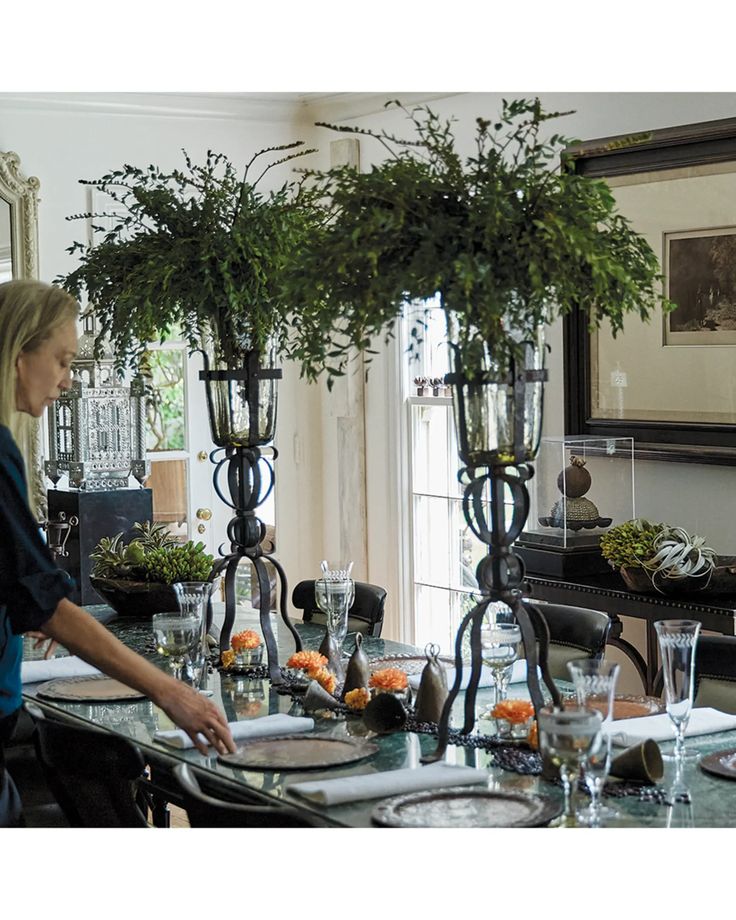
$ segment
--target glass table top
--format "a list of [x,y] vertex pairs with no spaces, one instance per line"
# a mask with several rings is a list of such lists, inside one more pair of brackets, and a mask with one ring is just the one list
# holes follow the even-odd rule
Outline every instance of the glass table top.
[[[421,756],[434,750],[437,742],[433,735],[402,731],[371,738],[380,749],[368,759],[328,770],[278,771],[240,769],[219,762],[216,755],[204,756],[195,749],[179,750],[154,740],[154,732],[175,727],[164,712],[147,699],[137,702],[71,703],[37,699],[42,705],[124,736],[137,744],[153,763],[168,764],[185,761],[212,780],[227,798],[228,789],[284,801],[317,814],[331,823],[344,826],[371,826],[371,814],[377,799],[323,808],[290,795],[288,785],[300,781],[419,767]],[[627,796],[613,800],[620,816],[615,826],[661,827],[676,824],[705,827],[736,826],[736,783],[703,773],[695,763],[687,765],[684,779],[692,804],[678,802],[668,805]],[[208,688],[230,722],[278,713],[304,715],[303,706],[288,694],[280,693],[268,681],[214,671],[208,675]],[[446,756],[446,762],[488,769],[490,791],[534,793],[561,799],[561,789],[537,776],[523,775],[491,765],[491,755],[482,749],[450,744]],[[155,654],[149,621],[114,618],[106,624],[123,642],[163,668],[164,660]],[[331,717],[315,715],[315,733],[340,738],[364,739],[367,733],[361,719],[342,716]],[[387,640],[365,637],[363,648],[370,659],[407,655],[421,656],[419,650]],[[688,747],[707,753],[736,746],[736,731],[688,739]],[[276,615],[272,621],[282,665],[293,650],[293,639]],[[323,626],[295,622],[305,648],[317,648],[323,636]],[[234,630],[259,627],[256,612],[239,611]],[[461,726],[464,693],[459,694],[453,712],[453,725]],[[490,691],[480,688],[476,704],[480,710],[490,701]],[[513,684],[509,696],[528,696],[525,684]],[[26,684],[23,691],[26,699],[35,699],[38,685]],[[109,608],[91,608],[91,612],[104,621],[110,617]],[[353,637],[346,637],[345,652],[348,656],[354,648]],[[660,786],[666,788],[671,778],[667,772]],[[663,752],[672,747],[662,744]]]

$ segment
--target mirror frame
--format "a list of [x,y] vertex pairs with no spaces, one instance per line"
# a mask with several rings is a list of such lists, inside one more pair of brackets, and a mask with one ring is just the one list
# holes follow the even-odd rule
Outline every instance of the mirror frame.
[[[20,168],[20,157],[14,152],[0,152],[0,196],[10,205],[11,256],[13,280],[38,279],[38,192],[40,185],[38,178],[24,176]],[[45,518],[47,509],[46,484],[42,459],[43,455],[40,420],[35,420],[24,426],[25,431],[17,436],[18,445],[26,463],[28,473],[30,506],[37,518]]]

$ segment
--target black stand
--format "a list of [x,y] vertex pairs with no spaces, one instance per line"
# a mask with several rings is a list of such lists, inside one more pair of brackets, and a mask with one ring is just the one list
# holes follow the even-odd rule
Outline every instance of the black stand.
[[[289,618],[287,608],[288,589],[285,572],[274,556],[264,550],[261,544],[266,534],[266,526],[254,512],[270,496],[275,480],[273,466],[259,448],[229,447],[215,449],[209,457],[216,465],[213,479],[215,490],[222,501],[234,510],[235,514],[228,524],[227,533],[230,543],[230,552],[216,563],[212,578],[225,571],[225,619],[219,636],[220,654],[228,649],[236,610],[236,570],[241,559],[249,559],[258,580],[259,594],[260,624],[267,651],[270,681],[278,683],[283,681],[279,664],[277,643],[272,630],[270,615],[271,586],[266,561],[273,565],[279,580],[280,608],[281,618],[293,636],[297,652],[302,648],[301,640]],[[220,472],[226,466],[229,500],[222,492],[219,485]],[[215,455],[224,450],[225,456],[218,462]],[[211,626],[212,613],[210,604],[207,627]],[[276,459],[277,451],[270,447],[271,459]],[[262,465],[268,473],[265,481],[261,474]]]
[[[489,545],[489,553],[478,565],[476,575],[483,599],[464,617],[457,634],[455,649],[455,679],[443,709],[439,724],[439,738],[437,750],[421,759],[425,763],[443,759],[447,747],[451,709],[462,684],[464,634],[470,627],[471,673],[465,697],[463,733],[471,733],[475,720],[475,704],[482,668],[481,627],[486,610],[492,602],[502,602],[511,609],[520,627],[527,663],[527,682],[536,714],[544,704],[540,686],[537,665],[556,706],[561,706],[561,697],[548,672],[549,629],[544,618],[537,608],[521,598],[525,592],[523,563],[510,549],[524,525],[529,511],[529,499],[526,483],[533,475],[533,468],[525,463],[514,466],[495,466],[479,477],[473,468],[460,470],[460,479],[465,482],[463,509],[466,520],[477,537]],[[513,514],[510,526],[506,529],[504,496],[505,486],[512,492]],[[483,497],[487,484],[490,488],[491,529],[487,523]]]

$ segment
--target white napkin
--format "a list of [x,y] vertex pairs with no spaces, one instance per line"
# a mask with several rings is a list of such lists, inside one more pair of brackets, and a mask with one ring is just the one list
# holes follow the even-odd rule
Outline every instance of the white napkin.
[[[232,722],[228,724],[235,742],[286,734],[299,733],[313,730],[315,721],[311,718],[290,716],[286,714],[276,714],[255,719]],[[159,731],[154,732],[154,740],[182,749],[194,747],[194,743],[186,733],[180,729],[175,730]],[[205,738],[199,736],[207,743]]]
[[438,762],[427,766],[375,773],[296,783],[287,786],[287,791],[321,805],[329,806],[368,799],[380,798],[405,793],[459,785],[487,784],[489,774],[484,770]]
[[[527,676],[527,664],[526,659],[519,659],[512,664],[511,684],[526,682]],[[493,687],[492,670],[484,666],[481,670],[479,687]],[[466,690],[470,679],[471,669],[470,664],[463,666],[463,674],[461,685],[462,690]],[[410,686],[415,690],[419,688],[422,673],[409,675],[408,680]],[[446,671],[448,687],[452,687],[455,677],[455,671],[454,667],[447,667]],[[538,674],[542,675],[538,667]]]
[[76,656],[68,656],[43,660],[23,661],[21,665],[21,683],[33,683],[55,679],[97,675],[101,673],[98,669]]
[[[603,729],[611,735],[612,743],[617,746],[627,747],[649,739],[656,741],[671,741],[675,739],[674,726],[667,713],[613,721]],[[736,715],[727,714],[712,708],[703,707],[692,709],[685,735],[687,737],[716,733],[736,729]]]

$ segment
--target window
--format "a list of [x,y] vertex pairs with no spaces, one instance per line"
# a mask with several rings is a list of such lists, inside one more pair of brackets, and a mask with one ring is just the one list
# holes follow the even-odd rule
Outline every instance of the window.
[[[436,384],[450,370],[444,315],[438,303],[428,303],[419,345],[414,345],[415,356],[407,353],[413,323],[425,313],[422,307],[414,308],[402,321],[402,362],[404,369],[401,379],[403,412],[409,469],[408,482],[408,570],[411,583],[409,640],[421,648],[431,641],[440,645],[443,654],[453,653],[456,632],[463,617],[478,600],[475,570],[488,549],[473,533],[465,520],[462,508],[463,488],[457,477],[462,464],[458,454],[450,389]],[[430,384],[423,387],[425,378]]]

